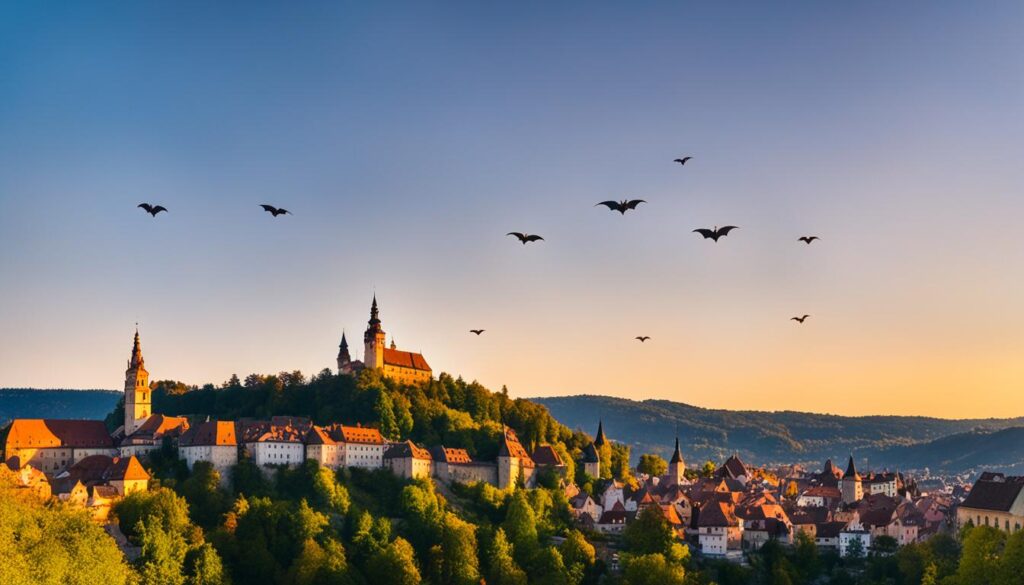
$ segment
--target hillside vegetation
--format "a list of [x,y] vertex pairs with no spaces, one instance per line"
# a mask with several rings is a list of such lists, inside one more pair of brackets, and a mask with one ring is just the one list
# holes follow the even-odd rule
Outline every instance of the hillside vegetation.
[[59,389],[47,390],[23,388],[0,388],[0,427],[15,418],[54,418],[77,419],[101,419],[114,407],[123,392],[108,390],[81,390]]
[[[700,461],[710,459],[718,461],[734,452],[755,463],[799,463],[819,464],[826,458],[844,458],[849,452],[868,458],[872,465],[898,465],[905,469],[929,467],[941,460],[945,471],[959,471],[990,462],[1016,462],[1024,460],[1024,441],[1002,443],[1009,435],[992,436],[991,432],[1024,426],[1024,418],[950,420],[926,417],[884,416],[853,417],[788,411],[774,412],[707,409],[664,400],[635,401],[613,397],[582,395],[531,399],[548,408],[553,416],[571,428],[593,429],[598,419],[603,419],[609,437],[630,445],[633,453],[655,452],[665,456],[669,453],[677,426],[685,457]],[[981,458],[986,440],[994,450],[997,440],[1000,447]]]

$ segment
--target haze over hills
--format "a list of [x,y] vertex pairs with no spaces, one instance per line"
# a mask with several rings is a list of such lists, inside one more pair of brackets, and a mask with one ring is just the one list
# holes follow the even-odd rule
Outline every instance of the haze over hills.
[[112,410],[123,393],[112,390],[94,390],[3,388],[0,392],[0,427],[14,418],[102,419]]
[[695,464],[708,459],[720,461],[734,451],[755,464],[800,463],[817,466],[827,458],[844,459],[852,451],[860,463],[878,467],[909,469],[929,469],[946,473],[962,473],[980,465],[999,465],[1008,470],[1024,468],[1024,417],[1001,419],[962,419],[956,420],[907,416],[861,416],[855,417],[788,411],[772,412],[707,409],[665,400],[636,401],[606,396],[581,395],[575,396],[536,398],[532,400],[547,407],[553,416],[567,426],[593,432],[599,419],[603,419],[605,431],[611,439],[630,444],[634,458],[647,451],[669,456],[677,426],[684,456]]

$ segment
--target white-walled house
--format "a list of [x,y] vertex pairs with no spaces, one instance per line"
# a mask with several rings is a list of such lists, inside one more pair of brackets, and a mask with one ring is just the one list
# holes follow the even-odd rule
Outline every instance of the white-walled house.
[[388,468],[397,476],[409,479],[425,479],[432,476],[432,457],[428,450],[417,446],[410,440],[402,442],[393,444],[388,448],[383,457],[384,465]]
[[301,464],[305,459],[306,448],[302,441],[302,430],[288,425],[279,425],[263,422],[257,422],[244,426],[238,425],[244,447],[257,466],[273,466],[277,465],[296,466]]
[[182,435],[179,441],[179,458],[184,460],[190,470],[198,460],[209,462],[221,473],[221,481],[226,482],[229,468],[237,464],[238,456],[238,447],[236,439],[234,423],[229,421],[206,421],[192,427]]
[[341,440],[340,425],[331,425],[325,427],[313,426],[306,435],[305,454],[306,459],[316,460],[321,466],[336,470],[344,466],[345,456],[345,445]]
[[340,425],[341,438],[344,445],[344,466],[349,467],[375,469],[383,467],[383,457],[387,444],[378,429],[359,426],[350,426]]
[[730,550],[738,550],[742,544],[743,527],[736,515],[734,505],[729,502],[712,500],[706,503],[700,510],[697,521],[698,527],[698,540],[702,554],[724,556]]

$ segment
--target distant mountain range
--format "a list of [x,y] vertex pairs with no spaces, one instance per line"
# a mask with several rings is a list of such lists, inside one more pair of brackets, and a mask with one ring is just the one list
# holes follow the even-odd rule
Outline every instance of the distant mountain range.
[[12,418],[53,418],[76,419],[96,419],[101,420],[112,410],[123,393],[111,390],[26,389],[0,388],[0,426],[6,425]]
[[547,407],[554,417],[571,428],[578,428],[593,434],[601,418],[608,438],[630,445],[634,458],[646,452],[669,456],[677,428],[684,456],[695,465],[708,459],[720,462],[732,452],[755,464],[798,463],[817,467],[829,456],[841,464],[852,452],[859,464],[877,468],[920,470],[925,468],[945,474],[965,473],[982,466],[1010,471],[1024,471],[1024,417],[1005,419],[968,419],[952,420],[924,417],[892,416],[870,416],[854,417],[787,411],[774,412],[707,409],[665,400],[636,401],[605,396],[582,395],[530,399]]

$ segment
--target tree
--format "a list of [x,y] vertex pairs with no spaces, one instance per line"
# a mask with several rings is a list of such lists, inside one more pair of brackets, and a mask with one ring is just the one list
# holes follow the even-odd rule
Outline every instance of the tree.
[[860,538],[853,538],[847,546],[847,552],[846,556],[851,562],[855,563],[864,557],[865,553],[863,542]]
[[621,443],[611,442],[611,458],[610,462],[611,466],[612,477],[631,483],[636,482],[632,477],[630,462],[630,446]]
[[624,539],[627,551],[637,555],[663,554],[669,551],[674,539],[674,535],[660,507],[653,504],[642,508],[636,517],[635,521],[627,525],[624,535]]
[[135,531],[142,548],[141,554],[137,562],[142,585],[185,585],[184,562],[188,547],[181,535],[166,531],[158,517],[150,516],[138,521]]
[[586,573],[593,565],[595,561],[595,549],[578,530],[571,530],[566,537],[565,541],[560,545],[559,549],[571,583],[575,585],[581,583]]
[[708,460],[703,464],[699,473],[700,477],[709,478],[713,476],[716,470],[716,465],[714,461]]
[[180,484],[179,491],[188,502],[192,520],[204,528],[212,528],[220,523],[224,514],[228,511],[230,504],[226,495],[220,488],[220,474],[209,462],[199,461],[193,465],[191,476]]
[[1024,576],[1024,531],[1017,531],[1007,538],[1000,560],[998,574],[995,582],[1001,585],[1007,585],[1019,583]]
[[517,490],[510,500],[506,517],[503,527],[508,538],[513,545],[514,557],[521,566],[530,566],[539,546],[536,518],[533,508],[531,507],[523,490]]
[[959,568],[956,574],[958,581],[963,584],[978,585],[994,584],[998,566],[998,561],[1006,540],[1005,533],[989,526],[978,526],[968,532],[964,542]]
[[668,468],[668,464],[665,459],[656,454],[647,453],[641,455],[637,467],[637,471],[652,476],[660,476],[665,474]]
[[938,585],[938,571],[937,566],[933,563],[929,563],[926,567],[922,575],[920,582],[921,585]]
[[569,581],[569,577],[563,560],[557,548],[553,546],[548,546],[540,548],[534,558],[534,561],[529,572],[531,577],[530,582],[542,585],[568,585]]
[[871,549],[874,554],[885,555],[890,555],[896,552],[899,547],[898,541],[890,535],[882,535],[873,539],[871,546]]
[[503,529],[497,528],[491,543],[487,550],[487,556],[489,563],[487,574],[487,585],[527,585],[527,574],[514,562],[512,548]]
[[624,584],[629,585],[683,585],[685,580],[685,572],[682,566],[668,563],[663,555],[657,554],[647,554],[624,559],[625,568],[624,573]]
[[225,585],[230,582],[223,566],[222,560],[211,544],[206,543],[191,550],[186,554],[185,563],[186,581],[187,585]]
[[418,585],[421,581],[421,576],[416,564],[414,550],[409,542],[401,538],[397,538],[385,548],[373,556],[367,564],[367,574],[371,583],[387,583],[395,585]]
[[446,513],[443,522],[443,530],[441,542],[441,553],[442,557],[440,582],[452,585],[474,585],[480,581],[477,551],[477,542],[474,527],[451,513]]
[[800,529],[796,535],[796,544],[793,557],[794,566],[805,582],[811,581],[819,575],[821,570],[821,566],[818,549],[814,539],[810,534]]
[[117,518],[121,528],[129,538],[137,536],[136,528],[141,521],[149,527],[159,525],[164,532],[175,534],[184,534],[190,525],[189,516],[189,508],[186,500],[167,488],[162,488],[157,490],[142,492],[135,492],[115,504],[112,510]]

